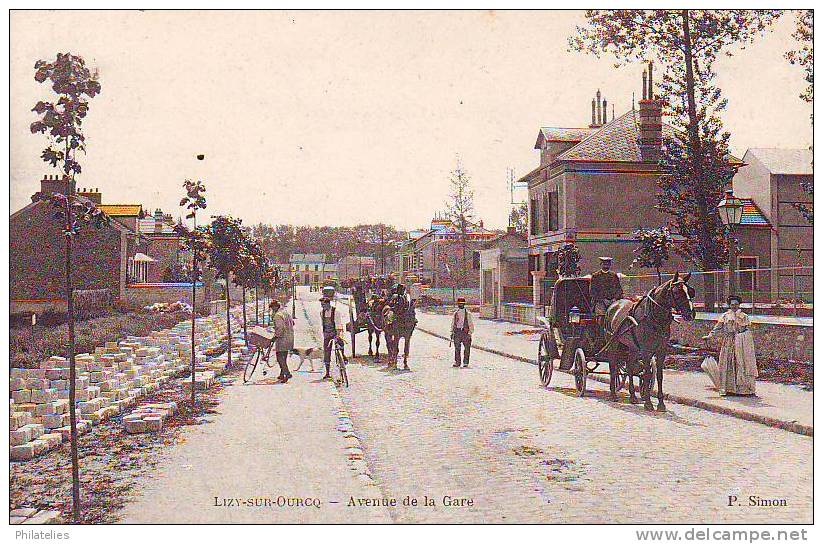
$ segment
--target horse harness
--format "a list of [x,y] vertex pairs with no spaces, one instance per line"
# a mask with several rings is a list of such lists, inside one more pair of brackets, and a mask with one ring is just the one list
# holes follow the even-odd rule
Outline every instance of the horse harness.
[[[595,356],[598,356],[608,349],[616,339],[627,333],[631,333],[631,339],[634,344],[635,351],[640,352],[644,351],[641,347],[640,340],[637,336],[637,330],[641,323],[650,327],[655,334],[660,339],[664,339],[670,335],[669,326],[673,320],[671,316],[671,309],[674,305],[674,300],[670,284],[668,289],[672,304],[667,315],[669,315],[664,324],[657,321],[653,312],[648,311],[640,315],[636,313],[646,301],[659,308],[665,308],[650,295],[655,289],[650,290],[641,300],[634,303],[627,316],[620,324],[615,332],[611,334],[605,345],[601,348]],[[624,331],[624,323],[628,322],[629,326]]]

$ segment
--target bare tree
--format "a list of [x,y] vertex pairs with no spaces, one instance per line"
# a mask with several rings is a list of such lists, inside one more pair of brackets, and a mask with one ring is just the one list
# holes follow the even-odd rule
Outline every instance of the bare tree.
[[468,233],[475,216],[474,203],[474,192],[471,186],[471,179],[469,175],[463,168],[459,155],[456,160],[456,167],[450,174],[450,190],[449,199],[446,203],[446,211],[449,218],[457,229],[461,256],[459,266],[459,273],[455,276],[464,280],[467,275]]

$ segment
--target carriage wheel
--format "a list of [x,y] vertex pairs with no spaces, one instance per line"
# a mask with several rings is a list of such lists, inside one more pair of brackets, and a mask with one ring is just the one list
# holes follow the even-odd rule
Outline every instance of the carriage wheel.
[[356,325],[354,317],[353,310],[351,306],[349,306],[349,325],[351,344],[351,356],[353,360],[356,356]]
[[588,368],[584,350],[580,347],[575,346],[573,358],[574,362],[574,367],[575,385],[579,396],[582,397],[586,395],[586,388]]
[[543,386],[547,387],[550,383],[553,371],[553,358],[550,346],[549,335],[544,333],[542,334],[539,342],[538,355],[537,361],[540,379]]

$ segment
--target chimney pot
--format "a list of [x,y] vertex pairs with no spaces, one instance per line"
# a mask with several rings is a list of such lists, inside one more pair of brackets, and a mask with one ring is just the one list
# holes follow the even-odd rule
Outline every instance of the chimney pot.
[[642,80],[642,98],[644,101],[647,97],[647,74],[645,70],[643,71]]

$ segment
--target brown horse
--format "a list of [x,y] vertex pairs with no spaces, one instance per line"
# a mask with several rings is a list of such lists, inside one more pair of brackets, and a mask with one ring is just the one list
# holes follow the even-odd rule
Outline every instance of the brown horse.
[[381,298],[372,300],[368,305],[367,318],[367,326],[369,342],[369,355],[372,355],[372,338],[375,337],[374,362],[380,362],[380,338],[382,333],[386,340],[387,348],[390,348],[389,338],[385,331],[384,310],[387,306],[385,300]]
[[404,349],[403,364],[404,370],[409,370],[408,359],[410,348],[410,340],[417,323],[415,312],[414,302],[412,301],[404,311],[399,311],[391,306],[386,305],[383,311],[384,315],[385,332],[389,354],[389,367],[397,369],[397,359],[399,355],[399,343],[402,338],[404,342]]
[[606,318],[607,332],[611,335],[603,350],[607,355],[610,371],[610,399],[617,401],[616,386],[618,379],[618,369],[622,363],[627,370],[630,401],[637,404],[633,379],[636,371],[641,371],[641,394],[646,410],[655,409],[651,401],[652,357],[656,362],[656,377],[658,392],[657,411],[666,411],[663,399],[663,364],[668,353],[673,312],[677,313],[687,321],[693,320],[695,315],[693,300],[695,291],[688,283],[690,272],[682,277],[676,272],[672,279],[651,290],[641,299],[635,302],[625,299],[618,300],[608,308]]

